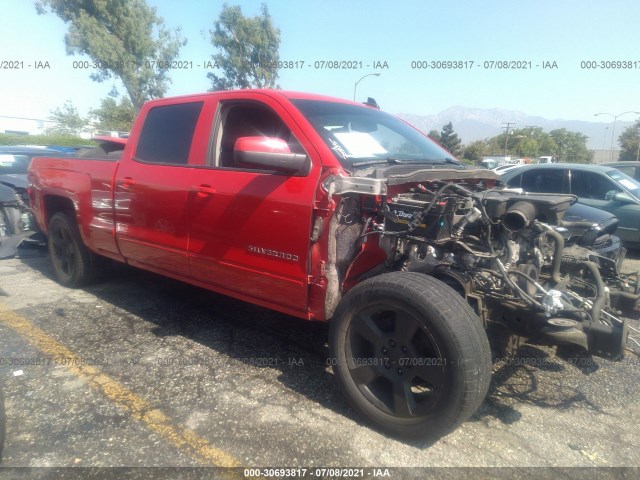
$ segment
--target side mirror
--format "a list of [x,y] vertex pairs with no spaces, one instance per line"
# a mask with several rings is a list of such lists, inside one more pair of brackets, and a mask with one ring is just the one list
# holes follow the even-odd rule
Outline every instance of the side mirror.
[[617,202],[624,203],[634,203],[633,199],[626,193],[624,192],[617,192],[611,196],[612,200]]
[[302,154],[292,153],[288,145],[283,139],[275,137],[240,137],[235,142],[233,155],[235,164],[241,166],[254,167],[259,169],[272,170],[282,173],[304,175],[308,172],[308,160],[306,155]]

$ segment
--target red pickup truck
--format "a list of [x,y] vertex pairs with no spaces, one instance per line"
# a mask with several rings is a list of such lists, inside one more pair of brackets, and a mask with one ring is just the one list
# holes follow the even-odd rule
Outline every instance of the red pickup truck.
[[409,124],[368,105],[313,95],[272,90],[243,90],[211,93],[150,101],[143,107],[126,144],[92,152],[92,158],[34,158],[29,170],[29,197],[37,224],[48,235],[50,256],[59,282],[72,288],[85,284],[99,267],[99,257],[116,260],[307,320],[330,321],[330,349],[335,375],[348,400],[370,423],[392,434],[434,438],[448,433],[476,411],[488,391],[492,363],[488,334],[500,351],[511,353],[526,339],[570,346],[613,359],[623,356],[628,334],[625,318],[638,315],[638,286],[618,273],[614,262],[578,245],[568,245],[562,216],[576,198],[569,195],[533,195],[503,187],[494,172],[463,165]]

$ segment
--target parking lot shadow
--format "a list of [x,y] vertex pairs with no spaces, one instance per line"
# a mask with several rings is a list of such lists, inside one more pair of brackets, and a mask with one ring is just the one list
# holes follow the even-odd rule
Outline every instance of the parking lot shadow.
[[[533,405],[539,408],[559,411],[577,407],[591,409],[602,413],[601,407],[579,388],[562,381],[570,369],[588,376],[599,369],[597,360],[588,355],[584,355],[573,350],[559,348],[556,354],[552,348],[529,344],[525,344],[519,348],[514,356],[497,360],[494,366],[491,387],[483,405],[474,416],[473,420],[482,420],[489,424],[491,417],[505,424],[516,423],[523,416],[517,409],[523,405]],[[545,377],[540,381],[541,376]]]

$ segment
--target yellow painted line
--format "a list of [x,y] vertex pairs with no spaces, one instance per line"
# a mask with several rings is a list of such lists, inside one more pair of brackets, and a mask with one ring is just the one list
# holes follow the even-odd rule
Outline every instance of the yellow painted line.
[[[218,467],[237,467],[242,466],[233,456],[213,446],[206,440],[187,427],[174,423],[169,417],[146,400],[139,396],[93,366],[66,364],[74,361],[65,362],[65,367],[72,373],[79,377],[122,409],[129,413],[133,418],[142,422],[151,430],[183,451],[200,463]],[[0,322],[14,330],[39,350],[53,358],[70,359],[80,358],[66,347],[51,337],[41,329],[0,302]]]

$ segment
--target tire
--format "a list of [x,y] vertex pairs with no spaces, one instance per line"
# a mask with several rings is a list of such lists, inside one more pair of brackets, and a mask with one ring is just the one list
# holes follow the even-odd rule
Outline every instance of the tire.
[[48,249],[56,277],[62,285],[73,288],[85,285],[95,277],[95,255],[88,250],[84,244],[80,235],[76,221],[68,214],[64,212],[58,212],[52,217],[48,227]]
[[363,281],[345,294],[330,324],[330,348],[335,376],[348,401],[369,423],[389,434],[409,438],[436,439],[450,432],[474,413],[482,403],[489,388],[491,372],[491,355],[488,341],[480,320],[462,297],[450,287],[438,280],[423,274],[410,272],[393,272]]

